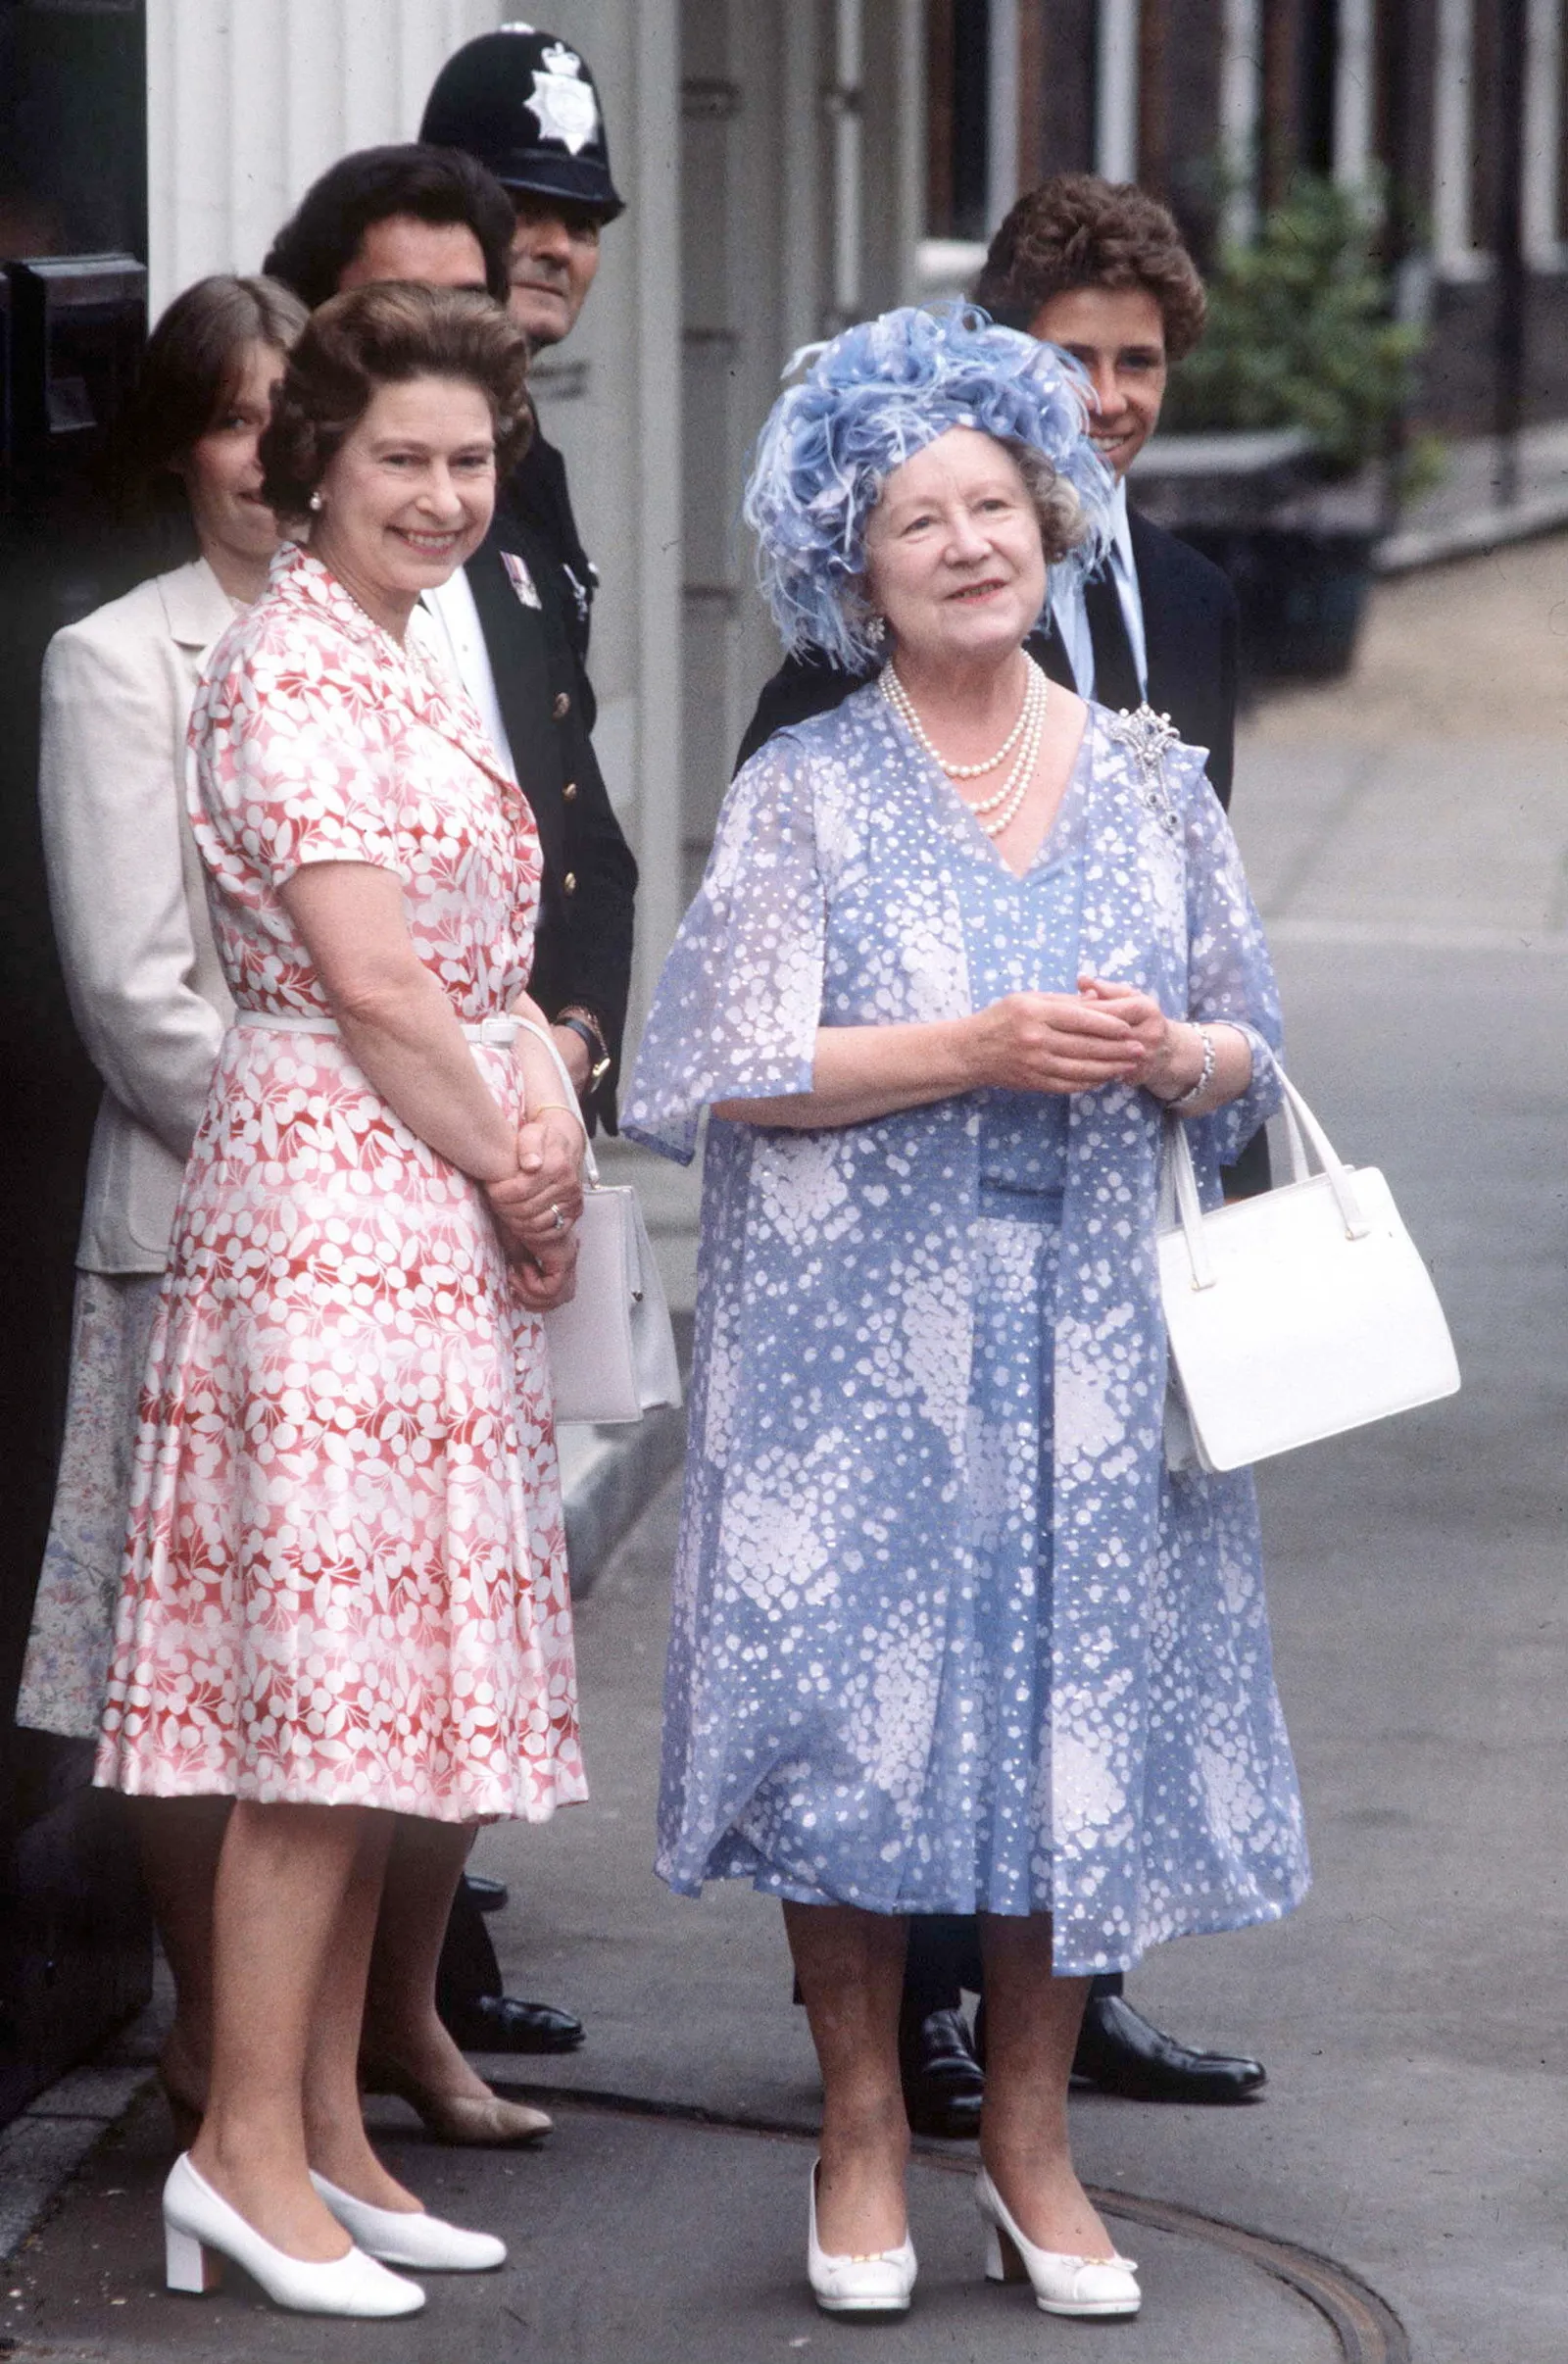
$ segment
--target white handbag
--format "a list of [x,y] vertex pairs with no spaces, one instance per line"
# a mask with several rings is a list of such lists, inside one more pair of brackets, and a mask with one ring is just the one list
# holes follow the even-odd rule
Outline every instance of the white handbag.
[[[1346,1167],[1296,1087],[1282,1076],[1292,1171],[1289,1184],[1205,1213],[1200,1207],[1184,1122],[1168,1120],[1162,1198],[1176,1220],[1157,1237],[1159,1279],[1169,1341],[1172,1382],[1166,1411],[1166,1454],[1171,1466],[1226,1472],[1456,1393],[1460,1378],[1452,1342],[1433,1282],[1378,1169]],[[1305,1140],[1309,1139],[1322,1168],[1309,1174]]]
[[[577,1227],[578,1251],[575,1293],[570,1301],[543,1317],[557,1421],[604,1425],[635,1422],[657,1405],[679,1405],[682,1396],[678,1358],[665,1296],[634,1188],[628,1185],[604,1186],[585,1131],[583,1210]],[[569,1107],[576,1108],[576,1095],[554,1042],[530,1021],[518,1020],[517,1025],[543,1043],[554,1058]]]

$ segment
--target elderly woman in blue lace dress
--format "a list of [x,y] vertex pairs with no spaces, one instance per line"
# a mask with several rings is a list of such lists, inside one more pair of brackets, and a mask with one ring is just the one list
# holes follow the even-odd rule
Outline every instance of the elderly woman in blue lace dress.
[[960,311],[892,313],[821,347],[770,416],[748,498],[766,591],[787,644],[881,673],[833,712],[776,735],[740,773],[655,1000],[624,1123],[639,1140],[688,1160],[708,1111],[696,1374],[668,1671],[659,1871],[679,1894],[736,1877],[780,1899],[825,2085],[821,2154],[811,2182],[808,2277],[829,2310],[902,2312],[914,2283],[896,2030],[908,1915],[978,1912],[987,1984],[988,2074],[977,2194],[992,2276],[1027,2277],[1048,2312],[1130,2315],[1140,2288],[1073,2173],[1064,2101],[1087,1981],[1170,1937],[1276,1919],[1307,1883],[1299,1798],[1273,1678],[1250,1480],[1170,1470],[1161,1449],[1167,1362],[1153,1254],[1163,1130],[1184,1122],[1206,1191],[1275,1106],[1279,1011],[1267,956],[1230,831],[1195,750],[1147,710],[1119,716],[1047,683],[1022,647],[1046,605],[1050,567],[1093,559],[1110,488],[1085,438],[1082,391],[1061,355]]

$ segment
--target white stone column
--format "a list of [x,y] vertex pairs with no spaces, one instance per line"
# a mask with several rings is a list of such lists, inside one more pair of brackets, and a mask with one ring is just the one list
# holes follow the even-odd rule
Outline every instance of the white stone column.
[[1435,92],[1432,206],[1434,261],[1440,276],[1461,277],[1474,275],[1478,260],[1472,243],[1471,152],[1474,88],[1473,60],[1474,30],[1473,0],[1437,0],[1438,47]]
[[1097,172],[1113,181],[1136,180],[1138,172],[1139,47],[1140,0],[1099,0],[1096,26],[1096,110],[1095,144]]
[[506,0],[147,0],[150,303],[155,316],[180,288],[210,271],[257,270],[272,235],[312,180],[337,157],[357,147],[414,138],[430,83],[447,56],[464,41],[496,25],[507,12]]
[[1333,171],[1335,181],[1348,190],[1365,187],[1373,167],[1376,65],[1375,0],[1340,0],[1333,117]]
[[986,227],[988,234],[996,229],[1018,194],[1018,161],[1019,102],[1018,79],[1019,26],[1018,0],[990,0],[988,61],[988,152]]
[[1221,219],[1222,235],[1229,243],[1244,244],[1252,237],[1257,219],[1258,133],[1262,97],[1261,0],[1225,0],[1219,100],[1221,161],[1227,183]]
[[1568,258],[1560,207],[1559,166],[1564,128],[1562,117],[1564,0],[1529,0],[1523,201],[1523,240],[1527,261],[1539,270],[1560,270]]

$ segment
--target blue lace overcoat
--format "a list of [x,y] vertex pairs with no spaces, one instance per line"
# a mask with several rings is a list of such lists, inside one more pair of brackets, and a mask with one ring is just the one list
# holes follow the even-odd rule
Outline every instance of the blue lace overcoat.
[[[1014,1099],[1059,1187],[1031,1201],[1036,1224],[999,1221],[988,1178],[994,1095],[977,1094],[843,1129],[800,1132],[711,1120],[707,1135],[694,1388],[668,1666],[658,1870],[678,1893],[736,1876],[779,1896],[896,1911],[1052,1911],[1059,1974],[1129,1966],[1152,1942],[1277,1918],[1301,1896],[1308,1875],[1296,1778],[1273,1679],[1250,1478],[1169,1474],[1161,1446],[1166,1358],[1153,1252],[1162,1115],[1150,1095],[1120,1085],[1066,1099]],[[808,1091],[818,1026],[952,1019],[994,997],[974,913],[1029,912],[968,811],[869,686],[831,714],[775,736],[731,786],[705,879],[664,966],[630,1091],[625,1131],[685,1161],[711,1103]],[[1070,983],[1079,968],[1140,984],[1172,1013],[1239,1022],[1252,1040],[1255,1078],[1246,1098],[1191,1130],[1205,1191],[1277,1102],[1278,1004],[1266,952],[1229,827],[1192,748],[1139,749],[1126,723],[1093,707],[1083,754],[1053,838],[1056,916],[1018,923],[1071,938],[1022,979]]]

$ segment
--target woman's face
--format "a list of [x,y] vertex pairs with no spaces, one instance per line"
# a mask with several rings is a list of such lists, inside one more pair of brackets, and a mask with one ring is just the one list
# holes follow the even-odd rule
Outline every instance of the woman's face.
[[262,500],[258,443],[270,418],[272,394],[283,373],[286,358],[277,347],[257,340],[245,347],[232,396],[221,415],[193,446],[177,471],[183,480],[199,544],[221,577],[225,559],[250,567],[270,558],[280,536],[273,513]]
[[886,618],[895,651],[946,665],[967,657],[989,661],[1022,644],[1038,618],[1046,598],[1047,571],[1037,512],[1017,463],[1003,445],[979,430],[955,426],[889,475],[866,532],[865,587],[871,606]]
[[310,544],[377,620],[402,623],[420,592],[440,586],[473,554],[489,526],[495,498],[494,425],[486,396],[467,381],[432,376],[381,386],[331,462],[321,481]]

